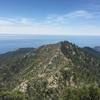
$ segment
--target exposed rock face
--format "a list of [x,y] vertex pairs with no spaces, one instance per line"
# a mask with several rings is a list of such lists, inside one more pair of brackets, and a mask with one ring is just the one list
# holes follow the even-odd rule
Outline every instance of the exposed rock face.
[[58,78],[55,76],[51,76],[47,79],[48,83],[48,88],[57,88],[58,87],[57,80]]
[[27,90],[28,85],[28,81],[24,81],[18,86],[18,90],[21,92],[25,93]]

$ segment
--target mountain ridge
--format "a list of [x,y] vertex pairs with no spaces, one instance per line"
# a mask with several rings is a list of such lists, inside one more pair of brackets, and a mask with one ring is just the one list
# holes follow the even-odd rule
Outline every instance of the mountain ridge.
[[[0,63],[0,69],[1,67],[0,74],[0,81],[1,93],[3,90],[3,92],[7,91],[14,92],[18,91],[20,92],[28,95],[28,100],[39,100],[41,97],[41,100],[57,100],[61,97],[63,98],[63,95],[65,94],[62,94],[65,90],[67,88],[79,89],[84,86],[88,87],[90,84],[94,84],[94,86],[99,87],[100,85],[100,79],[99,81],[100,73],[100,61],[97,57],[93,56],[88,52],[81,48],[67,41],[63,41],[55,44],[52,44],[44,45],[38,48],[34,49],[33,48],[24,53],[24,55],[22,51],[22,56],[17,57],[18,53],[17,52],[13,58],[13,56],[9,59],[13,62],[8,61],[8,63],[5,59],[4,64],[1,60]],[[62,100],[66,100],[67,99],[63,99]],[[21,53],[18,54],[21,55]],[[74,100],[76,99],[71,99]],[[98,100],[100,99],[95,99]],[[7,81],[7,85],[6,83]]]

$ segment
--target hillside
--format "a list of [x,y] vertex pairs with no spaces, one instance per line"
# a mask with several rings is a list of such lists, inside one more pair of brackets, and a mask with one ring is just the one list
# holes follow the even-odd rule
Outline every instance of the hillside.
[[87,52],[87,50],[79,47],[74,44],[67,42],[69,41],[63,41],[65,42],[61,42],[54,44],[50,44],[41,46],[41,47],[35,49],[33,48],[20,49],[16,51],[7,53],[0,56],[0,100],[100,100],[100,62],[99,58],[89,53],[89,48]]

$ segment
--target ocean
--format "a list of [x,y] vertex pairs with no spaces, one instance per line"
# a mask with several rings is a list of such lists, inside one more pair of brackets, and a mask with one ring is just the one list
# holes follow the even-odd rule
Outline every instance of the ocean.
[[89,46],[90,47],[100,46],[100,36],[52,36],[46,35],[48,36],[44,35],[0,35],[0,54],[3,53],[10,51],[16,50],[16,49],[20,48],[24,48],[31,47],[36,48],[44,44],[56,43],[62,41],[68,41],[73,43],[81,47]]

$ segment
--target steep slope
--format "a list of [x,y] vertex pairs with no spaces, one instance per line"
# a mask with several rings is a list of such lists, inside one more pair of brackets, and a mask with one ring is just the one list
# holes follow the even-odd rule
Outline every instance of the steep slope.
[[[56,44],[51,44],[42,46],[36,49],[34,49],[30,52],[24,54],[24,56],[19,56],[20,59],[14,60],[16,61],[12,63],[8,62],[9,66],[6,65],[6,62],[1,62],[0,79],[1,87],[0,87],[2,91],[0,92],[4,91],[4,92],[8,90],[13,94],[14,92],[15,94],[17,90],[19,94],[20,91],[20,95],[22,93],[25,95],[23,100],[27,99],[30,100],[64,100],[62,99],[66,100],[66,99],[63,98],[66,92],[66,89],[71,88],[73,89],[71,91],[67,90],[67,92],[75,91],[77,94],[77,90],[81,91],[81,87],[83,87],[85,86],[90,88],[91,84],[94,84],[94,86],[99,87],[100,85],[100,62],[98,58],[92,55],[83,49],[73,44],[66,41],[63,42],[60,42]],[[67,100],[81,100],[81,99],[72,99],[71,98]],[[18,54],[13,57],[12,56],[11,62],[13,61],[14,57],[16,57]],[[6,97],[1,95],[2,98]],[[6,84],[7,81],[10,84]],[[94,100],[100,100],[98,99],[93,99]],[[98,92],[97,91],[98,95],[100,95]],[[91,99],[87,99],[87,100],[91,100]],[[85,100],[86,99],[82,99],[83,100]]]
[[[2,87],[4,89],[8,88],[6,89],[10,89],[10,87],[12,87],[12,86],[11,82],[15,80],[12,79],[14,79],[14,75],[15,76],[22,70],[27,67],[28,62],[25,61],[26,58],[28,58],[26,57],[30,55],[30,53],[34,53],[35,51],[35,49],[33,48],[22,48],[15,51],[11,52],[4,53],[6,54],[1,54],[0,57],[0,90],[2,90]],[[14,84],[16,85],[15,82]]]

